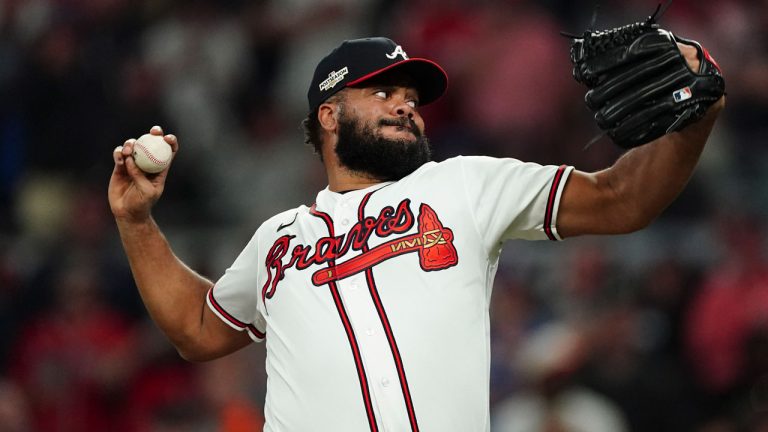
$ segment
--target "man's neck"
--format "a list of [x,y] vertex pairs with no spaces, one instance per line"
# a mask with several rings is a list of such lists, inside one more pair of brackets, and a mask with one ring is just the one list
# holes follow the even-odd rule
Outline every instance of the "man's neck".
[[350,191],[355,190],[364,189],[377,184],[382,183],[382,180],[377,179],[358,173],[352,172],[344,168],[337,168],[335,169],[328,169],[327,171],[329,184],[329,189],[334,192]]

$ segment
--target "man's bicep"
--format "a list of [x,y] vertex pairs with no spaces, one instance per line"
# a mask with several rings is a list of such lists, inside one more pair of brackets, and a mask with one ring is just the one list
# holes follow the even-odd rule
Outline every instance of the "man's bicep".
[[563,238],[589,234],[616,234],[630,232],[628,225],[629,219],[624,217],[630,210],[620,201],[605,172],[590,173],[574,170],[567,180],[562,196],[556,224],[558,232]]
[[208,305],[203,305],[198,350],[199,357],[188,359],[195,361],[201,361],[210,360],[227,355],[244,347],[253,341],[246,331],[241,331],[234,328],[223,321],[220,317],[216,315]]

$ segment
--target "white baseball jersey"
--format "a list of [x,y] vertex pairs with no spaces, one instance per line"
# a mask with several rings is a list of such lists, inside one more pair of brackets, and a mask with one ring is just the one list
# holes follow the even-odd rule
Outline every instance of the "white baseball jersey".
[[322,190],[311,207],[303,206],[271,217],[258,230],[238,258],[209,292],[208,305],[221,319],[235,329],[246,331],[256,341],[266,340],[268,381],[265,407],[266,431],[397,431],[489,431],[489,349],[489,300],[503,240],[512,239],[560,239],[555,227],[561,193],[572,167],[543,166],[511,159],[483,157],[456,157],[440,163],[430,162],[403,179],[345,193]]

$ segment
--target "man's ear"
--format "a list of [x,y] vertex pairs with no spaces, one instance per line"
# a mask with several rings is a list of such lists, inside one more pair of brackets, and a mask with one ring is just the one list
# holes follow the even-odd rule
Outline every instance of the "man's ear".
[[336,130],[338,123],[338,119],[339,105],[334,103],[325,103],[321,104],[318,110],[318,117],[319,123],[322,129],[328,132],[331,132]]

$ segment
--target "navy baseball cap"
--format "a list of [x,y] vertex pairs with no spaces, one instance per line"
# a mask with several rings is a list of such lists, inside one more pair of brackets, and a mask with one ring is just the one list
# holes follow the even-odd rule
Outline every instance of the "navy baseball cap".
[[388,38],[380,37],[346,40],[320,61],[315,70],[308,94],[310,112],[315,110],[328,98],[344,88],[359,84],[375,76],[394,69],[402,70],[413,78],[415,86],[419,93],[419,104],[425,105],[436,100],[445,92],[448,82],[447,74],[438,64],[431,60],[420,58],[409,58],[401,46]]

